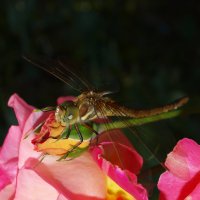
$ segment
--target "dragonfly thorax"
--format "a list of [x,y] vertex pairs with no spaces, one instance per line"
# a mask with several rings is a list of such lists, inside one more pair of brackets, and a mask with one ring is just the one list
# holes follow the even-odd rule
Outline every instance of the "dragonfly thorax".
[[99,113],[99,103],[106,102],[109,98],[103,96],[109,93],[111,92],[101,92],[87,91],[89,92],[84,92],[76,98],[74,102],[77,107],[79,108],[79,112],[80,118],[82,121],[87,121],[100,117],[102,113]]

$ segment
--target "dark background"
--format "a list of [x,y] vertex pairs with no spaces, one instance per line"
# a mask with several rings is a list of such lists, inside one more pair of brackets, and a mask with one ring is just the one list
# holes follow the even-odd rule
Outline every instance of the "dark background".
[[[1,1],[0,14],[0,50],[1,54],[0,61],[0,138],[1,144],[10,125],[16,123],[13,111],[7,107],[7,102],[12,93],[17,93],[30,104],[39,107],[55,105],[56,97],[66,95],[77,95],[77,93],[61,82],[53,77],[23,60],[22,55],[64,56],[77,66],[83,66],[82,72],[78,71],[90,81],[92,85],[117,91],[114,95],[119,102],[130,107],[143,108],[155,107],[167,103],[185,95],[194,98],[198,97],[200,89],[200,15],[200,3],[196,1],[182,1],[178,0],[158,1],[132,0],[116,1],[111,0],[103,1],[99,0],[71,1],[50,1],[20,0],[18,1]],[[163,159],[181,137],[193,138],[200,142],[199,136],[200,128],[198,115],[193,115],[157,123],[142,128],[145,142],[150,146],[157,157]],[[155,150],[158,145],[162,150]],[[142,145],[138,143],[139,148],[143,149]]]

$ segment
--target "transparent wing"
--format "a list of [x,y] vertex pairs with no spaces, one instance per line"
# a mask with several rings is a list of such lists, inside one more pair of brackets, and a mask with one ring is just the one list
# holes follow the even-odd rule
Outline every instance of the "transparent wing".
[[[135,113],[131,114],[131,110],[126,108],[122,106],[119,106],[116,102],[112,101],[108,101],[103,98],[93,103],[94,108],[95,106],[96,113],[100,113],[98,117],[101,118],[103,115],[106,118],[110,116],[114,116],[114,119],[123,123],[129,133],[131,133],[130,138],[134,144],[134,146],[143,157],[145,162],[144,163],[144,167],[140,177],[145,185],[149,188],[149,191],[155,189],[155,184],[157,181],[156,177],[159,177],[160,173],[166,169],[163,163],[165,158],[160,156],[162,156],[159,151],[166,152],[165,157],[169,153],[165,151],[165,147],[160,142],[159,138],[163,137],[162,141],[165,141],[165,145],[168,140],[168,136],[162,134],[162,136],[152,132],[142,127],[135,127],[127,120],[123,120],[127,117],[130,118],[130,115],[134,116],[137,118],[137,116],[143,117],[151,115],[150,116],[176,109],[184,105],[188,100],[187,96],[178,100],[170,104],[156,108],[148,110],[132,110]],[[120,153],[118,148],[114,143],[113,147],[116,153],[118,159],[118,163],[124,168],[123,159],[120,158]],[[105,126],[109,133],[113,129],[117,131],[113,124],[109,121]],[[112,140],[112,131],[109,136],[110,140]],[[147,174],[148,172],[148,176],[144,176]],[[143,177],[148,177],[146,179]],[[161,132],[164,133],[164,130]]]
[[[148,152],[148,153],[153,155],[153,157],[152,158],[162,165],[162,164],[157,158],[157,156],[155,156],[155,151],[157,147],[152,149],[152,147],[147,146],[143,140],[141,136],[143,134],[139,133],[133,123],[131,123],[131,120],[127,120],[127,118],[134,118],[139,119],[137,118],[151,117],[159,114],[178,109],[179,108],[188,102],[188,97],[184,97],[172,103],[156,108],[144,110],[135,110],[127,108],[116,103],[115,101],[111,100],[110,101],[105,98],[100,99],[97,101],[95,101],[93,106],[96,108],[96,113],[102,113],[98,115],[108,117],[110,116],[113,117],[118,121],[123,124],[124,122],[124,126],[120,126],[123,127],[128,128],[131,133],[136,137],[138,141]],[[108,128],[108,129],[112,129],[112,123],[109,123]],[[115,128],[113,124],[113,129],[117,128],[116,127]]]
[[[162,165],[162,163],[157,157],[155,154],[154,150],[151,148],[142,140],[141,135],[141,134],[136,127],[133,127],[133,124],[129,123],[129,121],[128,120],[124,120],[124,117],[128,117],[126,113],[119,105],[114,102],[106,103],[102,100],[99,101],[94,103],[97,105],[95,105],[97,112],[101,113],[100,115],[108,117],[107,116],[108,112],[110,116],[114,116],[116,120],[120,121],[120,122],[124,123],[124,127],[130,131],[128,132],[131,132],[143,148],[145,148],[149,155],[152,155],[152,159],[156,161],[158,164]],[[112,127],[112,123],[107,123],[109,124],[105,125],[108,130],[115,129],[114,124]]]

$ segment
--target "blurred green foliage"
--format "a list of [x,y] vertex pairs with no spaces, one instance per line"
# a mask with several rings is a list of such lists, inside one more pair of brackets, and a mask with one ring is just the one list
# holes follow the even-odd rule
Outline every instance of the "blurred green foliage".
[[[149,108],[164,104],[182,96],[187,95],[193,98],[199,95],[200,87],[199,81],[200,77],[200,18],[199,13],[200,3],[196,1],[185,1],[175,0],[161,1],[131,0],[117,1],[109,0],[105,1],[99,0],[56,1],[16,0],[8,1],[2,0],[0,10],[0,49],[1,53],[0,64],[0,110],[1,114],[0,123],[1,143],[10,125],[16,123],[13,111],[8,108],[6,104],[10,96],[16,92],[29,103],[37,107],[44,107],[50,105],[55,105],[56,97],[65,95],[78,94],[56,79],[23,60],[22,55],[66,56],[72,62],[79,66],[84,66],[83,73],[93,85],[101,87],[109,85],[111,90],[118,91],[114,95],[118,101],[125,105],[138,108]],[[199,131],[200,133],[199,116],[191,116],[178,119],[174,119],[146,126],[141,130],[144,136],[143,141],[151,144],[154,150],[159,147],[158,154],[163,160],[179,138],[186,137],[193,138],[200,142]],[[139,142],[139,149],[143,149]]]

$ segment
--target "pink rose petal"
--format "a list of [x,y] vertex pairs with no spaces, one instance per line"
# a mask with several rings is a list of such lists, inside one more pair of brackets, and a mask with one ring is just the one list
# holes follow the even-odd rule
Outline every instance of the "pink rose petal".
[[173,150],[168,156],[165,163],[166,165],[170,170],[173,173],[180,177],[185,178],[189,178],[193,176],[199,171],[200,161],[200,145],[199,145],[194,141],[186,138],[179,141],[176,146]]
[[15,159],[18,158],[18,153],[19,145],[21,138],[22,133],[21,132],[20,128],[17,126],[11,126],[6,137],[4,141],[4,143],[0,151],[0,164],[6,164],[10,161]]
[[101,133],[101,134],[98,139],[99,139],[99,143],[106,142],[104,141],[108,142],[108,141],[112,142],[116,142],[127,146],[133,149],[135,148],[133,146],[128,139],[122,131],[117,129],[117,130],[106,131],[105,133]]
[[[141,185],[137,183],[137,178],[134,173],[124,169],[125,170],[120,169],[117,165],[113,165],[110,161],[108,161],[102,157],[104,155],[103,151],[105,143],[102,145],[102,149],[97,147],[92,149],[92,154],[94,158],[97,162],[103,171],[113,180],[122,188],[125,190],[135,198],[138,200],[146,200],[148,199],[146,190]],[[127,155],[131,155],[131,153],[130,151]],[[119,148],[120,144],[118,144],[118,146]],[[134,157],[131,158],[134,160]],[[122,145],[121,149],[123,147]],[[134,154],[134,153],[132,154],[133,156]],[[140,163],[140,162],[141,161],[137,162]]]
[[123,169],[129,170],[131,172],[135,174],[138,174],[141,168],[143,163],[143,159],[142,158],[136,151],[136,150],[125,145],[113,142],[103,142],[101,144],[103,148],[103,157],[107,160],[113,164],[118,166],[122,168]]
[[0,167],[0,191],[2,189],[6,186],[10,184],[11,182],[9,175],[7,175],[7,172],[5,170]]
[[39,176],[34,171],[27,169],[20,169],[18,176],[16,191],[15,198],[17,200],[38,200],[42,199],[47,200],[53,200],[57,199],[58,195],[59,195],[57,191],[51,185],[46,182]]
[[50,114],[48,113],[36,112],[32,112],[27,119],[26,123],[24,125],[24,130],[22,140],[20,141],[19,154],[19,162],[18,164],[20,169],[23,166],[27,159],[31,157],[34,158],[39,158],[41,155],[41,153],[34,150],[34,146],[32,145],[31,141],[34,137],[33,133],[32,135],[31,133],[25,140],[24,137],[30,130],[30,127],[34,127],[35,128],[38,123],[44,121],[44,119]]
[[69,198],[67,198],[61,194],[60,194],[56,200],[69,200]]
[[16,187],[16,181],[13,181],[12,183],[6,186],[1,190],[0,191],[0,199],[3,200],[13,200],[14,198],[15,191]]
[[167,171],[161,175],[158,183],[158,187],[161,193],[160,195],[160,199],[164,199],[168,200],[169,199],[171,200],[184,199],[188,196],[190,196],[194,192],[195,188],[199,185],[200,181],[200,145],[198,145],[195,141],[186,138],[179,141],[173,150],[168,156],[165,163],[169,170],[170,171]]
[[[91,197],[96,197],[102,199],[104,199],[106,191],[105,182],[105,176],[96,163],[92,158],[90,154],[86,152],[86,153],[75,159],[70,161],[63,161],[57,162],[55,156],[48,156],[44,159],[42,163],[37,166],[34,170],[45,180],[55,188],[66,197],[73,199],[81,200],[83,199],[87,199]],[[30,165],[29,163],[29,167],[31,167]]]
[[68,96],[66,97],[65,95],[64,97],[60,97],[57,99],[57,103],[58,105],[61,104],[66,101],[72,101],[76,98],[73,96]]
[[9,130],[8,134],[4,142],[4,144],[2,148],[1,147],[0,156],[0,189],[4,188],[7,185],[13,182],[17,174],[18,166],[18,156],[19,142],[21,138],[21,133],[19,127],[15,126],[12,126]]
[[194,189],[191,193],[191,194],[186,197],[185,200],[199,200],[200,198],[200,182]]
[[33,107],[29,105],[16,94],[15,94],[11,96],[8,102],[8,106],[12,107],[14,109],[17,119],[19,123],[20,128],[23,130],[24,124],[26,121],[29,115],[30,115],[34,108]]
[[179,195],[181,191],[181,190],[186,183],[186,181],[179,178],[168,172],[165,172],[160,176],[158,184],[158,187],[160,191],[160,200],[178,200]]

